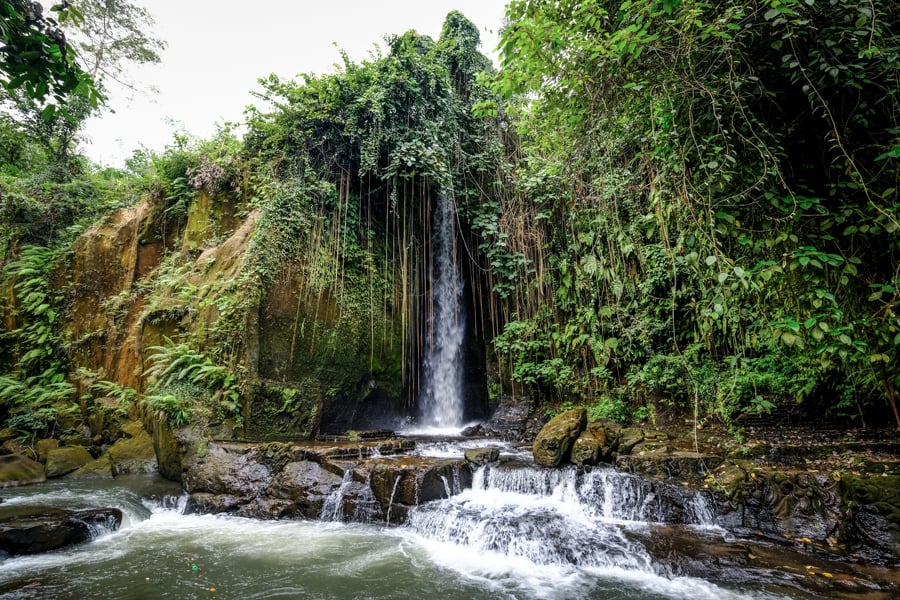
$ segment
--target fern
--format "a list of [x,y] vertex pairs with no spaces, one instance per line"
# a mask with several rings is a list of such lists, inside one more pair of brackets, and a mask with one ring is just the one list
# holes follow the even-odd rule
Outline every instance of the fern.
[[[150,381],[144,401],[146,405],[167,415],[177,425],[187,423],[191,409],[190,404],[185,396],[185,390],[194,389],[204,390],[214,409],[223,416],[233,416],[239,424],[241,419],[240,402],[241,394],[237,376],[227,368],[217,364],[204,354],[183,343],[176,343],[164,336],[164,345],[147,348],[151,355],[149,359],[152,363],[143,373]],[[171,392],[181,389],[181,394]]]

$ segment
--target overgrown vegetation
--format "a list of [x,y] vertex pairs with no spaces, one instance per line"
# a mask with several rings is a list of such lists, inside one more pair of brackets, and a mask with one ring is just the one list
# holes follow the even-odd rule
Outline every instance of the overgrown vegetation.
[[[490,349],[493,394],[528,394],[539,413],[584,404],[592,418],[715,420],[739,427],[742,418],[802,407],[810,416],[871,425],[897,412],[900,271],[898,237],[900,8],[880,0],[658,1],[515,0],[509,4],[498,72],[480,52],[478,30],[458,12],[449,14],[437,41],[413,32],[387,38],[385,52],[358,63],[345,58],[338,72],[288,81],[265,78],[242,141],[229,124],[207,141],[179,134],[162,153],[136,151],[123,170],[99,170],[73,152],[79,121],[20,108],[0,121],[0,250],[5,323],[0,361],[0,404],[5,424],[31,436],[57,431],[91,415],[93,399],[110,396],[126,411],[138,401],[180,426],[199,414],[241,425],[249,392],[263,378],[287,398],[302,397],[314,423],[321,399],[364,394],[375,381],[414,404],[424,350],[432,341],[431,217],[438,194],[452,191],[473,336]],[[159,249],[156,263],[100,305],[116,328],[136,319],[151,341],[142,350],[144,395],[118,382],[78,374],[77,344],[63,334],[73,300],[63,263],[73,241],[88,225],[143,198],[149,206],[136,243]],[[247,235],[227,251],[240,253],[240,265],[216,251],[242,221]],[[132,40],[144,60],[157,60],[160,41],[147,37]],[[259,356],[259,332],[269,336],[269,355]]]
[[169,422],[176,426],[186,425],[201,407],[213,412],[214,418],[223,419],[233,418],[238,428],[242,423],[241,398],[238,377],[226,367],[215,363],[201,352],[192,349],[186,344],[177,344],[165,337],[165,345],[148,348],[150,366],[143,372],[149,383],[142,400],[146,406],[163,414]]
[[511,356],[516,378],[545,386],[561,398],[574,388],[587,398],[625,392],[631,410],[676,408],[716,415],[730,422],[744,412],[764,412],[784,403],[813,402],[826,414],[860,419],[894,405],[900,325],[896,311],[898,200],[898,10],[895,2],[699,1],[568,2],[562,1],[512,1],[501,45],[502,72],[493,82],[515,115],[526,163],[524,209],[540,219],[548,243],[543,263],[517,294],[539,286],[546,300],[518,312],[499,340],[499,350]]

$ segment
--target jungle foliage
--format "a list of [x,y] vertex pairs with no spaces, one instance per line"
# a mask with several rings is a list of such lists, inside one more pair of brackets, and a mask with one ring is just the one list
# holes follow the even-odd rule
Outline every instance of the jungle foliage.
[[898,117],[900,10],[895,2],[845,0],[691,1],[627,0],[623,2],[511,1],[500,47],[502,68],[493,84],[514,114],[525,158],[522,179],[527,209],[541,217],[548,244],[541,276],[528,282],[543,289],[545,301],[517,315],[498,340],[500,350],[511,355],[517,379],[551,388],[562,396],[574,389],[608,407],[624,396],[632,410],[691,406],[731,421],[743,412],[766,412],[780,405],[818,400],[822,412],[864,419],[868,411],[883,412],[888,400],[900,425],[895,400],[900,322],[897,315],[900,136]]
[[[492,394],[528,394],[538,412],[584,404],[592,417],[632,421],[690,417],[739,426],[742,418],[801,408],[811,416],[872,425],[897,411],[900,270],[898,236],[900,8],[885,0],[623,0],[513,0],[501,38],[499,71],[480,53],[478,29],[457,11],[449,14],[437,41],[412,31],[387,38],[385,49],[362,62],[345,59],[336,73],[295,79],[264,78],[242,141],[228,125],[207,141],[179,134],[163,153],[136,151],[122,171],[95,168],[66,147],[66,162],[23,121],[8,114],[0,123],[0,254],[5,323],[0,361],[0,417],[27,436],[57,430],[89,410],[90,395],[109,394],[165,414],[176,425],[204,412],[240,423],[254,373],[249,364],[248,315],[258,316],[275,289],[290,283],[297,314],[284,339],[290,368],[304,334],[319,362],[306,364],[316,377],[336,363],[365,363],[372,379],[385,378],[414,403],[424,348],[429,340],[431,215],[438,193],[452,192],[474,333],[490,350]],[[155,270],[103,305],[119,319],[139,296],[141,322],[174,332],[145,355],[145,395],[92,374],[84,384],[61,324],[73,303],[60,261],[85,225],[144,197],[155,215],[140,239],[167,247]],[[172,232],[183,232],[201,197],[228,199],[236,218],[254,221],[243,265],[232,279],[217,281],[214,268],[195,259],[224,240],[213,230],[193,248],[171,248]],[[354,386],[334,370],[309,387],[311,397]],[[303,307],[313,307],[316,332],[304,332]],[[160,47],[147,37],[151,59]]]
[[[402,378],[411,400],[415,397],[424,344],[429,343],[428,318],[431,307],[429,259],[431,214],[438,189],[452,190],[460,213],[470,210],[495,212],[496,206],[480,207],[503,156],[495,121],[475,117],[472,106],[494,97],[477,76],[491,69],[490,61],[478,51],[479,35],[476,27],[458,12],[451,12],[437,41],[412,31],[386,38],[386,55],[375,54],[371,60],[354,63],[345,56],[340,72],[322,76],[306,76],[298,81],[282,81],[273,75],[262,81],[263,89],[258,95],[271,109],[251,109],[245,150],[255,165],[256,188],[269,190],[261,204],[266,212],[260,233],[268,248],[262,271],[304,253],[327,258],[310,264],[314,271],[303,278],[318,290],[335,290],[339,304],[344,304],[349,283],[363,281],[368,289],[368,301],[342,314],[351,319],[360,309],[373,339],[377,320],[399,316],[401,332],[384,335],[381,343],[401,348]],[[298,202],[305,202],[310,209],[297,212]]]

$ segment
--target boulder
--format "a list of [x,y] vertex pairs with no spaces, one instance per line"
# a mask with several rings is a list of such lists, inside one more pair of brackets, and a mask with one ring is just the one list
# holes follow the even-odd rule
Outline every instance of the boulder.
[[44,507],[18,507],[13,510],[5,509],[0,514],[0,550],[12,555],[34,554],[54,550],[68,546],[89,541],[98,527],[114,530],[120,526],[122,519],[122,511],[116,508],[73,510]]
[[282,516],[304,517],[312,519],[318,518],[322,511],[323,504],[333,492],[341,486],[342,478],[316,463],[308,461],[289,462],[280,473],[274,478],[268,491],[269,495],[282,500],[289,500],[292,505],[292,514]]
[[5,487],[11,487],[36,483],[40,483],[46,480],[44,466],[39,463],[24,456],[16,454],[0,455],[0,488]]
[[574,441],[579,437],[586,425],[586,411],[582,408],[577,408],[562,413],[550,420],[540,431],[533,444],[534,461],[541,465],[549,467],[555,467],[568,458]]
[[579,466],[590,465],[594,465],[598,462],[601,446],[596,437],[590,431],[584,431],[573,443],[571,454],[571,462]]
[[58,439],[49,438],[38,440],[35,444],[34,449],[37,456],[37,460],[41,462],[46,462],[48,452],[59,447],[60,443]]
[[248,498],[257,496],[261,491],[267,489],[272,481],[272,472],[269,466],[259,460],[265,456],[260,456],[256,448],[247,445],[224,443],[208,443],[204,451],[200,452],[190,461],[182,475],[182,483],[186,491],[190,493],[206,492],[212,494],[225,494]]
[[476,448],[465,450],[464,455],[465,459],[469,462],[480,466],[499,460],[499,449],[495,447],[486,447],[484,448]]
[[113,464],[107,453],[99,458],[66,475],[66,479],[93,479],[110,478],[114,477]]
[[463,437],[478,437],[486,435],[487,433],[483,425],[481,424],[476,424],[464,428],[460,433]]
[[81,446],[68,446],[50,450],[48,451],[46,465],[46,474],[48,478],[57,477],[70,473],[93,461],[93,458],[87,450]]
[[110,448],[108,453],[113,465],[114,475],[154,473],[158,471],[158,466],[152,438],[145,430],[139,429],[134,435],[117,440]]

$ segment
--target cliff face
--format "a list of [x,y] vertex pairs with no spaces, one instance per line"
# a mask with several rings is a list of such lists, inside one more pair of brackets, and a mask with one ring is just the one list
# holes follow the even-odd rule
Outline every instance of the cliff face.
[[387,310],[366,314],[372,307],[363,282],[348,278],[339,290],[329,287],[313,291],[304,279],[306,257],[277,262],[267,285],[258,276],[253,251],[268,244],[256,210],[236,217],[237,207],[228,197],[214,197],[203,191],[192,203],[185,223],[172,223],[158,202],[148,199],[135,206],[115,212],[80,236],[54,274],[53,286],[65,292],[69,307],[63,325],[65,337],[71,342],[73,367],[87,369],[107,380],[145,392],[149,383],[143,374],[156,349],[170,342],[186,344],[231,371],[241,384],[240,410],[233,416],[236,433],[257,439],[311,438],[321,431],[338,431],[380,423],[400,410],[400,340],[392,347],[389,339],[399,330]]

